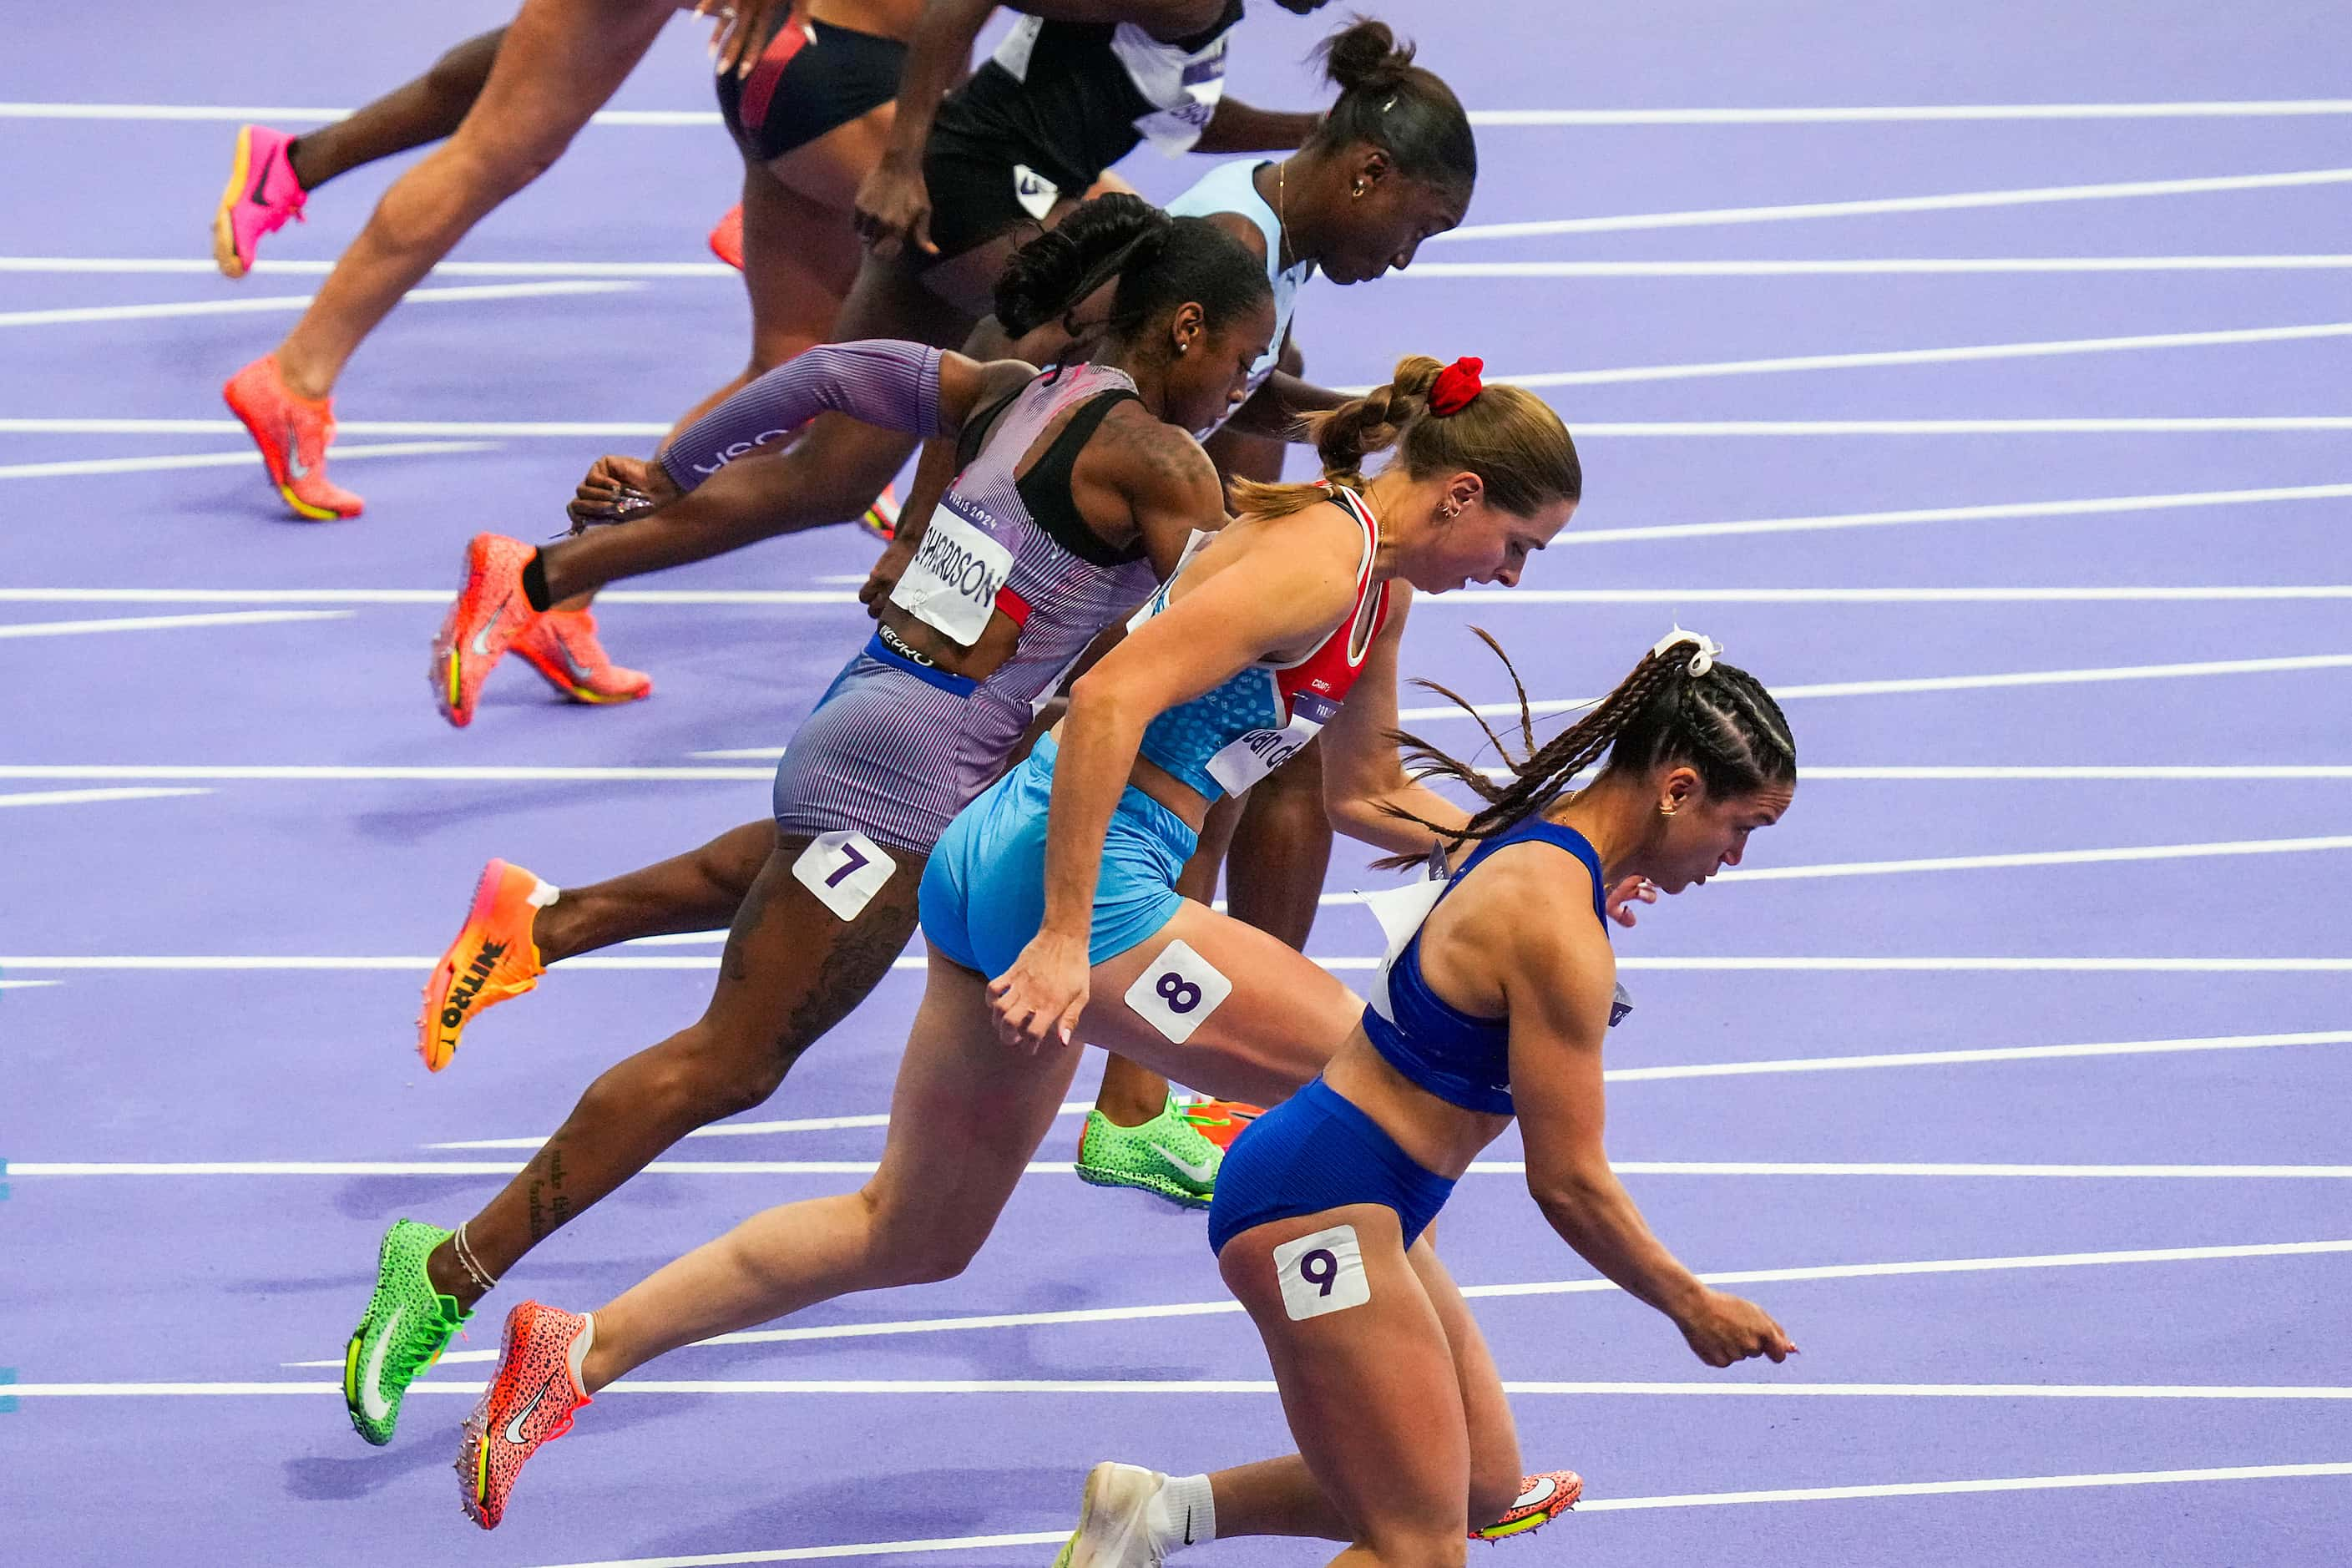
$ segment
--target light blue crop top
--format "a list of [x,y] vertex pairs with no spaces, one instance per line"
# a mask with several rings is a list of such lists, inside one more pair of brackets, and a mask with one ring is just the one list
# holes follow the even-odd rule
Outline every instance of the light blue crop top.
[[[1371,580],[1380,533],[1377,520],[1355,491],[1334,487],[1331,500],[1356,519],[1365,538],[1355,601],[1348,616],[1317,648],[1297,662],[1254,662],[1204,694],[1160,714],[1147,728],[1139,753],[1207,799],[1242,793],[1305,745],[1342,706],[1386,617],[1389,584]],[[1214,534],[1200,534],[1171,577],[1129,622],[1131,631],[1167,610],[1172,587],[1188,563]]]

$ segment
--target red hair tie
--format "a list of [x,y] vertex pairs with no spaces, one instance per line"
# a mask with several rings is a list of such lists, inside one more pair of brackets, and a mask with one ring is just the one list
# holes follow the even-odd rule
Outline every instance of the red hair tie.
[[1431,412],[1438,417],[1449,416],[1460,412],[1477,397],[1483,389],[1481,376],[1485,363],[1479,357],[1464,356],[1441,371],[1433,382],[1428,401]]

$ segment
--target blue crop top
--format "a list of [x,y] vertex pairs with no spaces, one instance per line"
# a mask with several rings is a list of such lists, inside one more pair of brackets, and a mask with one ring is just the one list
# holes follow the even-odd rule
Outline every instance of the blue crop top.
[[[1535,816],[1480,844],[1447,879],[1403,893],[1420,892],[1427,900],[1402,943],[1394,946],[1373,980],[1360,1027],[1385,1060],[1412,1083],[1445,1101],[1475,1112],[1508,1116],[1516,1113],[1509,1085],[1508,1021],[1468,1015],[1438,996],[1426,983],[1420,965],[1419,938],[1429,911],[1484,859],[1507,846],[1530,841],[1549,843],[1577,858],[1592,877],[1594,911],[1607,935],[1601,866],[1590,840],[1577,831]],[[1612,1026],[1632,1005],[1621,990],[1610,1021]]]

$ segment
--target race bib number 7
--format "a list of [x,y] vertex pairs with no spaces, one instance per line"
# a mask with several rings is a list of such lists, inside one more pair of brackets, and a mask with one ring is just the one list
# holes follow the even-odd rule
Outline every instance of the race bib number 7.
[[979,640],[994,613],[998,593],[1008,584],[1014,564],[1012,550],[960,517],[944,503],[935,510],[914,555],[890,595],[890,602],[946,636],[960,647],[970,647]]
[[870,838],[856,831],[834,831],[815,837],[794,863],[793,873],[835,916],[845,921],[854,921],[896,871],[896,861]]

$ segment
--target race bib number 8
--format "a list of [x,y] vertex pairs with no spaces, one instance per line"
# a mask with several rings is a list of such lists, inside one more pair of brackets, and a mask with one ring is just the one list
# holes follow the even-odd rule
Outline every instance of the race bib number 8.
[[1184,942],[1172,940],[1149,964],[1123,997],[1129,1007],[1175,1044],[1184,1043],[1232,993],[1233,984]]
[[916,552],[890,595],[890,602],[942,633],[959,647],[970,647],[979,640],[994,613],[997,596],[1012,574],[1013,557],[1010,549],[942,506],[935,510]]
[[1293,1321],[1301,1321],[1365,1304],[1370,1299],[1369,1284],[1356,1232],[1351,1226],[1341,1225],[1306,1236],[1272,1249],[1286,1314]]
[[793,864],[793,873],[835,916],[845,921],[854,921],[896,871],[896,860],[869,838],[856,831],[834,831],[816,837]]

